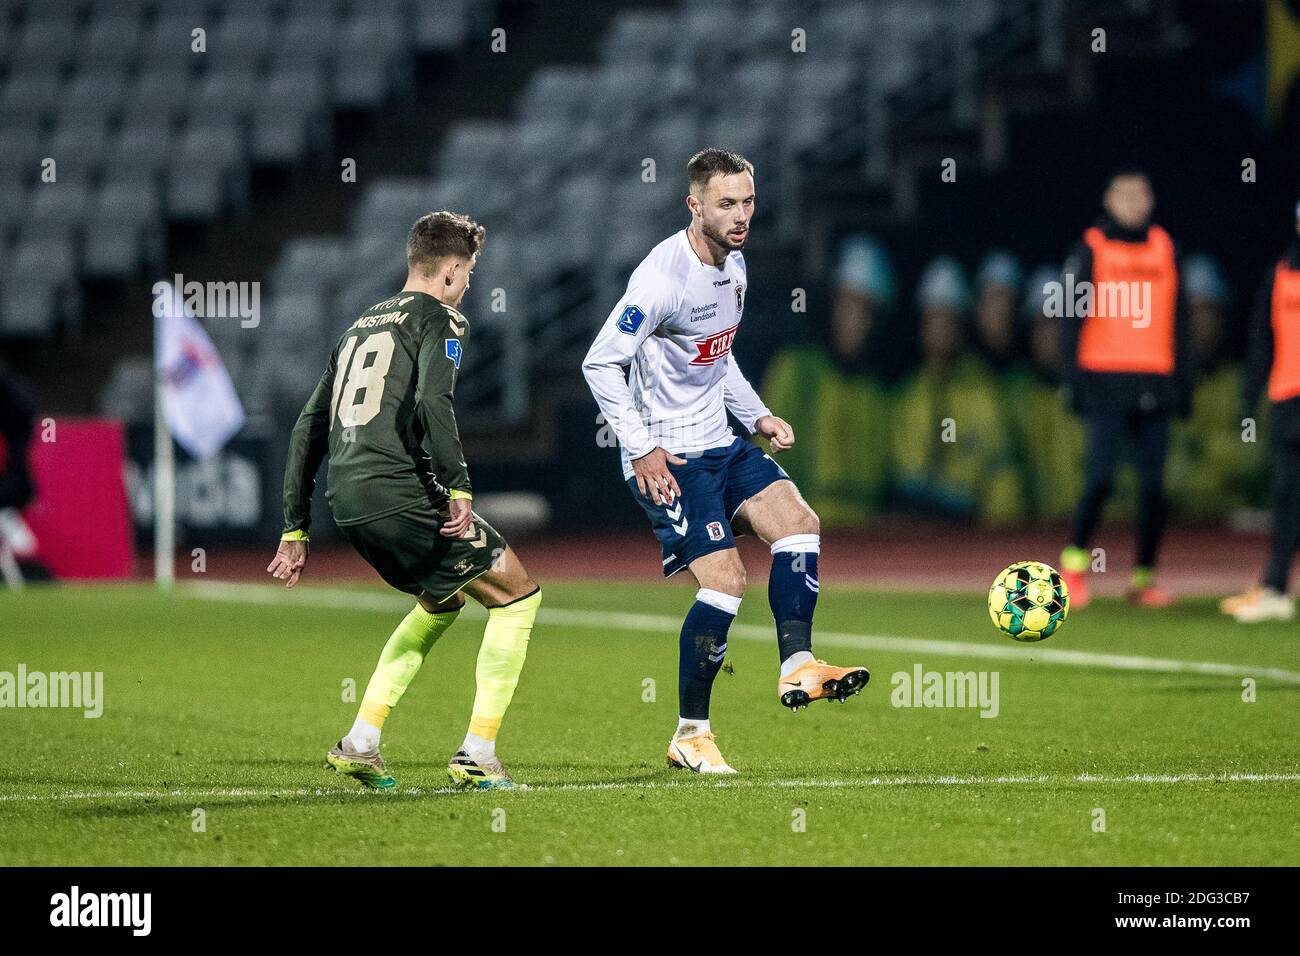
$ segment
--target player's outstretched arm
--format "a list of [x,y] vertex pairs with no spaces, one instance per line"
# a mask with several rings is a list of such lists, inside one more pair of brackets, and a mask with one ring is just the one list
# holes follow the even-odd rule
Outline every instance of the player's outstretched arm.
[[291,588],[296,584],[306,563],[311,504],[317,473],[321,463],[327,453],[336,363],[332,355],[331,360],[312,395],[304,407],[291,434],[286,462],[283,489],[284,527],[276,554],[266,570]]

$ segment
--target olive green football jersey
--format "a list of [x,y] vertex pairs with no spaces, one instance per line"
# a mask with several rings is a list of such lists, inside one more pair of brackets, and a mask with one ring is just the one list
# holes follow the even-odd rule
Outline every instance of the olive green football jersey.
[[402,292],[367,309],[339,339],[324,373],[291,434],[284,484],[285,531],[307,531],[316,472],[325,453],[329,456],[327,496],[337,524],[356,524],[402,511],[422,501],[443,498],[453,491],[469,493],[471,488],[452,407],[453,392],[470,325],[462,314],[423,292]]

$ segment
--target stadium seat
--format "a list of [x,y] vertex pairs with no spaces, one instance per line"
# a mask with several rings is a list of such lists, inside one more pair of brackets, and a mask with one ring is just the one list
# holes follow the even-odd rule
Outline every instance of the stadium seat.
[[257,82],[253,74],[242,64],[233,65],[223,62],[219,69],[209,71],[198,80],[191,112],[207,121],[229,121],[243,116],[249,112],[254,104],[257,90]]
[[416,27],[416,47],[421,51],[445,51],[457,49],[465,45],[470,18],[467,0],[426,0],[415,5]]
[[106,181],[97,194],[84,239],[84,267],[87,274],[97,278],[119,278],[129,276],[141,265],[157,265],[161,257],[160,207],[157,184],[151,179],[136,178]]
[[169,125],[190,109],[191,93],[191,82],[188,70],[176,65],[168,67],[150,68],[138,76],[124,106],[123,126],[158,126]]
[[600,46],[602,62],[618,66],[662,65],[672,60],[680,46],[681,16],[673,11],[633,11],[627,12],[615,19]]
[[109,380],[101,392],[98,403],[98,410],[101,415],[118,419],[130,425],[144,425],[152,422],[154,417],[154,374],[151,356],[127,356],[117,360],[112,369]]
[[0,111],[26,112],[40,116],[51,115],[58,101],[60,84],[59,79],[54,75],[14,73],[5,81],[0,99]]
[[336,236],[302,236],[290,240],[284,248],[270,275],[271,282],[278,286],[282,285],[289,286],[314,285],[328,287],[335,283],[334,277],[344,265],[346,257],[345,241]]
[[226,187],[228,167],[222,163],[191,159],[173,163],[167,174],[166,196],[167,215],[174,220],[204,221],[214,218],[225,206]]
[[89,18],[93,22],[107,18],[115,17],[133,20],[139,22],[144,20],[146,10],[152,10],[154,4],[149,0],[86,0]]
[[62,177],[58,181],[50,183],[40,182],[30,190],[27,212],[28,224],[48,224],[77,228],[85,219],[91,204],[91,191],[84,181]]
[[173,135],[168,124],[152,125],[124,125],[119,131],[109,153],[108,162],[119,167],[142,171],[157,170],[167,162],[171,148]]
[[294,59],[298,64],[311,64],[332,61],[337,42],[338,22],[327,16],[311,13],[292,16],[282,25],[279,46],[283,49],[293,51]]
[[61,125],[69,125],[68,114],[82,117],[96,112],[106,120],[118,115],[124,106],[130,92],[130,85],[125,73],[115,65],[109,69],[94,71],[84,70],[73,77],[63,89],[58,118]]
[[594,83],[594,72],[586,68],[566,66],[546,66],[534,73],[525,92],[522,105],[521,114],[524,118],[557,122],[580,115],[584,110],[585,103],[599,95]]
[[60,112],[59,123],[48,143],[47,153],[57,164],[57,173],[60,180],[70,177],[88,179],[97,172],[106,154],[109,142],[108,125],[103,113]]
[[19,239],[4,267],[1,304],[4,320],[3,331],[10,336],[37,336],[49,333],[59,315],[70,318],[79,314],[79,304],[76,300],[77,290],[73,280],[76,273],[76,258],[71,238],[66,235],[60,237],[52,232],[47,237]]
[[229,17],[223,21],[214,36],[209,35],[209,51],[222,62],[227,69],[240,72],[247,76],[267,59],[275,40],[269,16],[251,16]]
[[311,150],[321,149],[328,145],[330,131],[326,113],[325,85],[321,72],[311,65],[290,64],[277,68],[260,83],[256,93],[252,124],[251,152],[254,162],[288,163]]
[[34,20],[29,18],[9,54],[11,67],[19,69],[26,68],[54,73],[70,62],[76,45],[77,31],[72,20]]
[[0,162],[26,165],[35,169],[42,157],[42,137],[39,129],[33,126],[0,126]]
[[403,44],[403,28],[399,16],[367,13],[355,15],[345,21],[339,35],[335,71],[335,95],[340,105],[351,108],[374,108],[392,91],[403,92],[411,85],[412,64]]
[[120,16],[93,18],[80,38],[77,58],[79,67],[85,71],[96,74],[113,72],[124,68],[135,61],[141,35],[138,21],[132,18]]

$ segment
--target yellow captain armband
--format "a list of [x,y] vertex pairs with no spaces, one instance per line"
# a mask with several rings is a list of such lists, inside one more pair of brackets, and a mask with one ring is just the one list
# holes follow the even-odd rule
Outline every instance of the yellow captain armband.
[[288,531],[283,533],[280,540],[283,541],[309,541],[309,534],[305,531],[300,529],[298,530]]
[[449,492],[449,500],[472,499],[473,496],[471,492],[460,490],[453,490]]

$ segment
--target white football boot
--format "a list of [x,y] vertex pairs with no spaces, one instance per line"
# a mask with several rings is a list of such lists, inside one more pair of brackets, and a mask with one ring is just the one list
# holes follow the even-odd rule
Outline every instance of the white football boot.
[[1231,612],[1235,620],[1241,623],[1255,623],[1269,621],[1289,621],[1295,618],[1296,611],[1294,599],[1271,588],[1261,587],[1243,596]]

